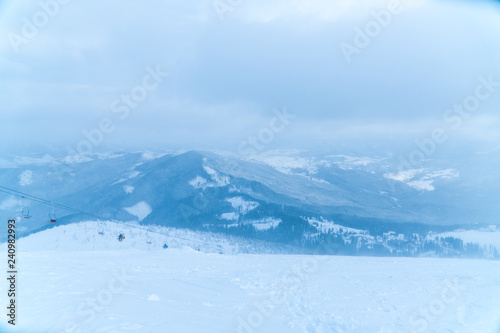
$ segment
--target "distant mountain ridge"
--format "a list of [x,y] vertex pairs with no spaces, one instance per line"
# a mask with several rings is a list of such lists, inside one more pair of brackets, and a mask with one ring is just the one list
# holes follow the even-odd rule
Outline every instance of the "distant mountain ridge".
[[[380,245],[381,254],[393,253],[376,238],[392,232],[397,236],[402,234],[400,252],[407,254],[423,251],[423,244],[408,245],[417,233],[420,241],[430,232],[441,233],[479,222],[468,218],[473,214],[464,203],[457,201],[457,190],[470,193],[459,177],[461,170],[431,167],[400,171],[396,169],[388,157],[356,157],[345,155],[312,155],[305,152],[268,153],[256,156],[242,156],[201,151],[190,151],[182,153],[155,154],[147,153],[118,153],[87,156],[65,156],[57,159],[47,155],[36,158],[17,158],[0,161],[0,185],[44,198],[100,216],[104,219],[126,221],[136,220],[144,225],[154,225],[224,233],[239,236],[308,247],[318,246],[317,241],[325,243],[333,242],[339,251],[352,245],[351,238],[355,236],[359,244],[349,251],[372,250]],[[29,233],[50,227],[47,223],[48,207],[29,201],[32,218],[20,223],[19,233]],[[17,198],[2,194],[0,198],[0,211],[11,216],[20,214],[21,201]],[[85,215],[57,210],[59,225],[89,219]]]

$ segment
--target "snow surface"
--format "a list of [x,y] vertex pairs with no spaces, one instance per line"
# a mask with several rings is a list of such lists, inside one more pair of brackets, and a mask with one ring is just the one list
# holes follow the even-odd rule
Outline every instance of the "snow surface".
[[326,233],[331,232],[338,233],[342,230],[342,233],[348,233],[364,235],[367,234],[367,231],[358,229],[351,228],[336,224],[334,222],[328,221],[324,219],[319,220],[315,218],[304,218],[309,224],[317,229],[321,233]]
[[132,215],[136,216],[138,219],[138,221],[142,221],[145,218],[150,214],[152,213],[152,209],[150,205],[144,201],[141,201],[133,206],[124,208],[124,209]]
[[457,238],[462,240],[466,243],[477,243],[481,246],[493,246],[500,250],[500,230],[493,230],[489,231],[483,230],[458,230],[456,231],[437,234],[432,234],[427,238],[433,239],[451,237]]
[[[443,179],[448,179],[459,178],[460,174],[457,170],[453,169],[440,170],[428,172],[426,169],[412,169],[410,170],[402,171],[396,174],[390,173],[384,175],[384,177],[389,179],[398,181],[406,183],[409,186],[422,191],[435,191],[433,184],[436,180]],[[423,174],[419,179],[415,179],[415,176]]]
[[[208,187],[222,187],[226,186],[230,184],[230,179],[226,176],[222,176],[215,170],[209,167],[210,166],[203,165],[203,168],[210,177],[211,179],[211,183],[205,178],[201,176],[198,176],[188,182],[190,185],[197,189],[204,189]],[[206,161],[206,159],[203,160]]]
[[138,171],[133,171],[126,177],[128,178],[122,178],[117,181],[116,182],[111,185],[113,185],[125,182],[126,181],[135,178],[140,175],[140,172]]
[[33,182],[33,172],[30,170],[26,170],[19,175],[19,185],[22,186],[27,186],[32,184]]
[[[282,221],[281,219],[271,218],[273,217],[268,217],[263,219],[255,220],[245,221],[241,223],[236,223],[225,225],[226,228],[231,228],[240,226],[241,224],[252,225],[256,230],[261,231],[265,231],[276,228]],[[233,213],[228,213],[228,214],[223,214],[222,218],[225,215],[225,219],[230,220],[237,220],[238,215],[237,214],[235,218],[230,219],[231,215],[228,215],[231,214],[235,214]]]
[[[121,223],[106,221],[87,221],[81,223],[59,226],[49,229],[19,240],[20,247],[25,251],[38,251],[41,247],[45,250],[56,251],[99,251],[129,249],[148,250],[162,247],[166,242],[170,248],[191,248],[207,253],[224,253],[228,254],[241,253],[257,253],[262,254],[291,253],[289,248],[283,249],[274,244],[254,240],[250,241],[243,238],[204,232],[197,232],[186,229],[180,229],[155,226],[143,226],[133,222]],[[117,236],[121,233],[125,235],[126,241],[122,243],[117,242]],[[97,234],[100,225],[103,229],[104,235]],[[146,243],[149,239],[151,244]]]
[[[300,332],[399,333],[416,332],[499,333],[500,322],[500,262],[464,260],[276,255],[255,255],[204,253],[182,246],[162,250],[158,243],[163,236],[151,233],[153,247],[138,241],[146,232],[115,223],[105,223],[105,236],[95,233],[97,224],[89,222],[53,228],[18,240],[18,319],[16,331],[0,320],[0,332],[60,333],[69,332],[155,332],[235,332]],[[122,244],[113,238],[119,229],[128,235]],[[0,285],[0,294],[5,296],[7,287],[5,280]],[[183,232],[170,229],[170,236]],[[6,299],[1,297],[2,307],[6,308]],[[2,244],[0,251],[6,251],[6,244]]]
[[251,211],[259,206],[260,205],[256,202],[248,201],[245,200],[241,197],[234,197],[230,198],[227,198],[226,201],[230,202],[233,208],[238,212],[244,215]]
[[220,219],[222,220],[235,221],[239,220],[240,216],[245,215],[259,206],[259,203],[251,201],[247,201],[240,197],[233,197],[231,198],[226,198],[226,201],[230,203],[235,211],[221,214]]
[[205,184],[207,184],[207,179],[204,178],[200,176],[198,176],[190,181],[189,180],[189,184],[195,188],[204,188]]
[[252,157],[253,160],[260,161],[268,165],[285,174],[294,174],[293,169],[305,169],[310,174],[317,174],[318,168],[325,161],[317,162],[313,159],[303,158],[299,157],[285,156],[279,156],[257,155]]
[[75,154],[73,155],[69,155],[63,158],[62,161],[64,163],[71,164],[75,164],[89,162],[94,160],[88,156],[81,154]]
[[[371,164],[375,164],[379,163],[384,159],[376,157],[375,158],[365,157],[356,157],[345,155],[327,155],[324,159],[319,159],[308,157],[301,157],[297,156],[304,152],[298,150],[293,150],[289,151],[272,151],[251,156],[250,160],[259,161],[268,165],[285,174],[298,174],[293,170],[301,169],[305,170],[308,175],[312,175],[317,174],[320,167],[330,167],[333,163],[342,169],[347,170],[353,169],[353,167],[363,166],[365,167]],[[315,181],[320,181],[322,179],[310,178]]]
[[229,177],[225,176],[221,176],[213,169],[205,165],[203,167],[206,173],[210,176],[214,183],[212,186],[221,187],[223,187],[229,185],[230,181]]
[[130,194],[134,192],[135,188],[132,186],[126,185],[123,187],[125,192],[128,194]]
[[277,227],[282,221],[281,219],[277,219],[269,217],[270,218],[267,218],[255,221],[251,221],[255,229],[260,231],[264,231],[272,229]]
[[223,213],[220,218],[221,220],[236,221],[238,220],[240,215],[238,213],[234,212],[229,212],[231,213]]
[[48,154],[45,154],[43,157],[39,158],[35,157],[17,156],[14,157],[14,164],[18,166],[29,165],[36,165],[38,166],[52,164],[57,162],[55,158]]
[[333,163],[338,164],[345,168],[345,167],[354,166],[367,166],[370,164],[380,163],[383,159],[379,158],[361,157],[356,157],[344,155],[329,155],[328,158],[340,158],[344,160],[340,162],[335,162]]

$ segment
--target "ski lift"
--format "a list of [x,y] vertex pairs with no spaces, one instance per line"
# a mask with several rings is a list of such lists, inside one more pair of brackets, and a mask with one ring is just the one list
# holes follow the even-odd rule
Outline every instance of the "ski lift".
[[30,216],[30,211],[28,206],[26,205],[25,201],[25,197],[22,197],[22,213],[21,213],[23,218],[28,219],[32,216]]
[[124,233],[120,233],[117,239],[118,239],[119,242],[122,242],[125,238],[126,237],[122,234]]
[[99,220],[98,221],[98,234],[100,235],[104,235],[104,227],[103,223]]
[[50,223],[56,223],[56,216],[54,206],[53,202],[52,204],[51,202],[52,206],[52,211],[49,215],[50,221]]

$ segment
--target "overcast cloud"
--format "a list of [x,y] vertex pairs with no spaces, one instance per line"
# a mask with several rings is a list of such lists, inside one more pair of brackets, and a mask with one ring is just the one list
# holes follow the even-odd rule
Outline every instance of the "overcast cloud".
[[[353,46],[357,30],[374,21],[371,11],[387,10],[389,1],[313,0],[244,0],[221,18],[211,1],[163,1],[155,0],[127,2],[115,0],[87,1],[69,1],[32,37],[17,45],[13,40],[13,33],[21,37],[25,18],[29,21],[42,10],[38,2],[0,1],[0,141],[7,142],[49,144],[74,146],[84,137],[82,131],[96,129],[104,118],[110,119],[115,129],[105,136],[106,146],[136,144],[157,144],[210,148],[236,149],[239,142],[266,125],[273,116],[273,110],[285,107],[297,117],[276,139],[275,145],[295,145],[299,142],[365,140],[412,139],[425,136],[437,126],[451,131],[453,123],[442,120],[445,111],[474,93],[480,77],[500,82],[500,6],[498,2],[476,1],[415,1],[391,17],[389,24],[347,60],[341,46],[343,42]],[[462,140],[472,140],[485,149],[500,146],[500,85],[471,116],[463,121],[453,134]],[[113,112],[124,94],[128,94],[157,68],[169,74],[122,120],[123,112]]]

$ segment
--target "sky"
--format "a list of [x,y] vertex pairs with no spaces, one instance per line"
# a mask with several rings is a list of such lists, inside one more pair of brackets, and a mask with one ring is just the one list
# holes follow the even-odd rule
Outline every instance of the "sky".
[[[456,144],[466,142],[479,151],[490,151],[500,146],[500,77],[500,3],[491,1],[404,0],[399,1],[311,0],[208,0],[192,1],[154,0],[127,2],[112,0],[89,1],[49,0],[36,2],[0,0],[0,140],[10,146],[58,145],[77,151],[96,151],[110,147],[153,146],[234,150],[250,136],[273,132],[270,147],[312,147],[319,144],[355,142],[396,144],[429,138],[435,129],[442,129]],[[271,126],[277,112],[291,114],[281,126]],[[473,111],[458,113],[452,109],[468,100]],[[94,140],[91,146],[81,143]]]

